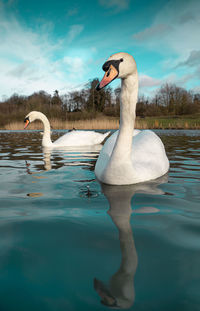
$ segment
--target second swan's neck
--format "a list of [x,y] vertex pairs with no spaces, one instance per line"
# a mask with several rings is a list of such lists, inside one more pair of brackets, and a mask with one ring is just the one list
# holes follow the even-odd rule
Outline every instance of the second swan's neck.
[[44,147],[48,147],[52,146],[53,143],[52,143],[50,135],[50,124],[47,118],[44,114],[40,113],[38,116],[38,119],[42,121],[44,127],[44,131],[42,141],[42,146]]
[[120,116],[120,125],[118,137],[114,148],[112,156],[117,158],[117,160],[121,159],[130,159],[131,155],[132,145],[132,141],[134,126],[135,121],[136,107],[138,92],[138,77],[136,72],[134,75],[130,75],[125,79],[121,80],[121,93]]

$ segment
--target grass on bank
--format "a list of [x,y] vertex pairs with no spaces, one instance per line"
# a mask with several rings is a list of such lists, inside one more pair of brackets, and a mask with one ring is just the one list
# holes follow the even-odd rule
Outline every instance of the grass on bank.
[[[136,121],[135,128],[142,129],[200,129],[200,117],[196,118],[191,116],[187,117],[188,116],[184,117],[173,118],[163,117],[155,117],[137,118]],[[64,121],[57,119],[51,119],[50,122],[52,129],[74,129],[72,128],[81,129],[91,129],[95,130],[102,129],[119,129],[119,118],[113,118],[105,117],[98,119],[99,118],[88,120]],[[24,126],[24,122],[13,122],[5,125],[0,129],[11,130],[23,130]],[[42,129],[43,127],[42,122],[34,122],[29,125],[29,129]]]

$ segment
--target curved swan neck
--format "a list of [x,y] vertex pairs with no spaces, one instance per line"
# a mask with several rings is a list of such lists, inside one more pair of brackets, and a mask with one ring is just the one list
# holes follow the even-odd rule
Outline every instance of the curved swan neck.
[[37,115],[37,120],[38,118],[41,122],[42,121],[44,127],[44,131],[42,141],[42,146],[45,147],[51,146],[53,144],[51,140],[50,133],[50,124],[46,116],[42,113],[38,112]]
[[137,73],[130,75],[126,78],[121,80],[121,88],[120,119],[120,123],[119,132],[116,144],[113,151],[113,156],[119,155],[120,157],[130,159],[131,155],[132,145],[132,141],[134,126],[135,121],[136,107],[138,92],[138,77]]
[[120,98],[121,96],[120,115],[120,128],[124,128],[128,126],[132,129],[134,128],[134,124],[133,123],[135,119],[135,115],[136,107],[138,92],[138,77],[137,73],[130,75],[126,78],[121,80],[121,91]]

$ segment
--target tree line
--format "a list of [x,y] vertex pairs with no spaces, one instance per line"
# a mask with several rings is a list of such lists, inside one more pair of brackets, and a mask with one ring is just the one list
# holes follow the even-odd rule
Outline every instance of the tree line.
[[[119,117],[120,111],[120,88],[112,89],[108,86],[100,91],[96,91],[96,85],[100,82],[97,78],[88,83],[85,87],[79,90],[72,91],[62,95],[59,95],[59,91],[55,90],[53,96],[43,91],[36,92],[29,96],[14,94],[10,97],[5,99],[0,102],[0,127],[10,122],[23,120],[24,116],[34,109],[43,112],[50,119],[56,118],[64,120],[68,120],[91,119],[96,117],[100,114],[115,117]],[[138,117],[155,116],[176,116],[200,113],[200,94],[189,91],[174,84],[165,84],[160,87],[152,98],[145,97],[144,95],[138,97],[137,109],[136,113]]]

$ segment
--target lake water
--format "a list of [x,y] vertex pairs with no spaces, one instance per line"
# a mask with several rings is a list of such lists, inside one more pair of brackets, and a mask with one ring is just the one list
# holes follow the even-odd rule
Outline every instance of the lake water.
[[[51,153],[41,148],[41,134],[37,131],[0,131],[0,255],[0,311],[36,311],[107,310],[114,308],[147,311],[171,311],[175,310],[190,311],[200,310],[200,131],[172,131],[155,131],[163,139],[170,162],[170,170],[168,175],[158,180],[143,184],[124,186],[109,186],[101,185],[95,180],[94,167],[101,146],[76,150],[55,150]],[[58,131],[53,134],[54,139],[64,133]]]

